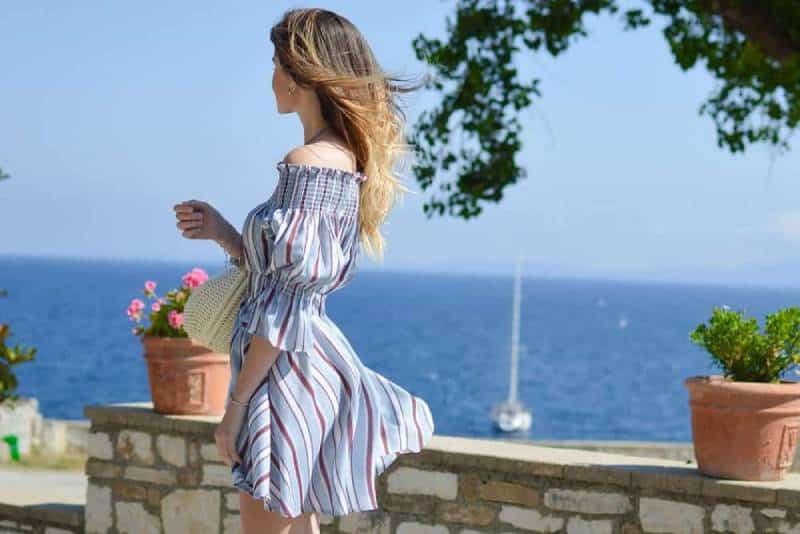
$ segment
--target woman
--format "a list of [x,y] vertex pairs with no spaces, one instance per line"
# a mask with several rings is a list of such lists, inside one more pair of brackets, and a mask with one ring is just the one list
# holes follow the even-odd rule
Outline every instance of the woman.
[[384,241],[379,230],[399,193],[407,191],[391,173],[403,136],[404,117],[394,104],[394,92],[415,89],[396,85],[381,71],[365,39],[347,19],[324,9],[290,9],[269,33],[275,49],[272,85],[279,113],[297,112],[304,128],[304,144],[289,151],[277,165],[278,182],[270,198],[249,211],[240,233],[207,203],[193,200],[175,206],[177,225],[187,238],[216,240],[236,264],[248,269],[248,290],[238,312],[231,345],[232,377],[226,411],[215,433],[217,450],[231,465],[232,485],[239,489],[243,533],[319,533],[317,511],[331,516],[376,509],[376,479],[401,453],[420,452],[433,433],[434,424],[427,403],[362,364],[345,336],[325,313],[326,295],[345,286],[354,276],[361,245],[376,257],[383,258]]

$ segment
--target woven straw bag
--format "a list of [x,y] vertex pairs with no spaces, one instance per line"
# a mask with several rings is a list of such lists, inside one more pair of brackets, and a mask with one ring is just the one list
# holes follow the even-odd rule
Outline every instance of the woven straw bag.
[[184,306],[183,327],[190,338],[215,352],[222,353],[229,353],[234,323],[247,289],[247,276],[245,267],[237,267],[233,269],[228,269],[222,274],[208,280],[203,284],[193,289],[191,294]]

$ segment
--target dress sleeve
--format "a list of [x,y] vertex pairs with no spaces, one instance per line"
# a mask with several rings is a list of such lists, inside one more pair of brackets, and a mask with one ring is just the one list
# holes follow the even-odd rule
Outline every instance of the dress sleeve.
[[258,277],[258,291],[248,332],[266,338],[273,346],[286,351],[311,353],[314,345],[313,320],[324,312],[324,294],[334,285],[341,282],[344,266],[348,262],[336,235],[337,222],[334,214],[323,211],[298,208],[280,207],[272,210],[263,220],[260,234],[264,253],[263,275]]

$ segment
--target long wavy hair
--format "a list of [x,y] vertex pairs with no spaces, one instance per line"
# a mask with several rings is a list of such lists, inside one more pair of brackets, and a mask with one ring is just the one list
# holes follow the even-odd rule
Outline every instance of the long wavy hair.
[[282,67],[300,87],[311,88],[316,92],[324,120],[346,143],[357,159],[357,170],[369,178],[360,184],[359,241],[371,256],[384,260],[385,240],[380,230],[394,204],[400,199],[403,193],[412,191],[404,186],[395,174],[395,167],[401,155],[413,154],[405,140],[406,116],[395,100],[397,94],[416,90],[424,84],[403,84],[408,80],[382,71],[365,37],[347,18],[328,10],[319,8],[297,8],[286,11],[279,22],[270,29],[269,36]]

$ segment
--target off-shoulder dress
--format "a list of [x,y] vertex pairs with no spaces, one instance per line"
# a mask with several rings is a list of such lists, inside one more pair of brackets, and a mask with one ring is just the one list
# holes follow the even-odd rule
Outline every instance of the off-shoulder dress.
[[435,426],[427,403],[363,364],[348,340],[326,313],[326,296],[345,287],[356,273],[359,256],[358,219],[360,184],[369,178],[365,174],[330,167],[278,162],[278,182],[270,198],[249,211],[242,228],[244,265],[248,274],[248,289],[239,309],[231,342],[231,393],[234,388],[253,334],[262,336],[279,349],[278,357],[253,395],[236,444],[243,462],[231,465],[232,485],[263,501],[264,508],[292,518],[311,510],[334,516],[379,508],[376,497],[376,479],[401,453],[418,452],[428,443]]

